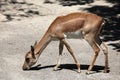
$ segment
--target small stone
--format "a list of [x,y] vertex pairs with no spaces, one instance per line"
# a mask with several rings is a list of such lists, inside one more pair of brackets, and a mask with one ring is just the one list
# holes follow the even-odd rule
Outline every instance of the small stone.
[[1,14],[0,15],[0,22],[5,21],[7,21],[7,17],[5,15]]

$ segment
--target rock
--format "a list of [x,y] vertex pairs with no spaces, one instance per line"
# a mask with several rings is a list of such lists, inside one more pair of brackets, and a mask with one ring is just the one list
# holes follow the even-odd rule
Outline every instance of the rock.
[[45,0],[44,3],[55,3],[57,1],[55,0]]
[[21,3],[25,3],[25,0],[16,0],[16,2]]
[[25,12],[29,15],[39,15],[39,11],[33,10],[28,10],[28,12]]
[[21,18],[21,16],[25,17],[29,17],[26,13],[19,11],[16,15],[16,16],[20,16]]
[[10,10],[6,11],[2,14],[6,15],[15,16],[17,13],[18,12],[13,10]]
[[7,21],[7,17],[5,15],[1,14],[0,15],[0,22],[5,21]]
[[25,0],[11,0],[12,3],[25,3]]

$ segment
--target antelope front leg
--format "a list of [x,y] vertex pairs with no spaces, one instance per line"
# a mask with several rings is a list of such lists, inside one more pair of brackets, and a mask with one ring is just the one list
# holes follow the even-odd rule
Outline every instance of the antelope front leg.
[[81,71],[80,68],[80,64],[79,63],[75,57],[75,56],[70,46],[65,40],[64,38],[62,41],[66,47],[68,51],[69,51],[73,58],[76,64],[78,69],[78,73],[82,72]]
[[63,41],[60,41],[59,46],[59,55],[57,63],[53,70],[55,70],[56,71],[60,65],[62,53],[63,51],[63,46],[64,46],[62,42]]

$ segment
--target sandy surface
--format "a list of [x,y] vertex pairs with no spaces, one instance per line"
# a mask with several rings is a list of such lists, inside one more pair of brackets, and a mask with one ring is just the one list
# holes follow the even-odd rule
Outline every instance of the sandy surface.
[[[24,57],[26,53],[26,52],[30,50],[30,45],[33,45],[36,40],[39,41],[40,39],[47,29],[52,21],[59,15],[63,15],[68,13],[71,12],[82,11],[83,8],[90,7],[90,5],[80,5],[68,6],[64,6],[56,4],[43,4],[42,1],[39,5],[43,7],[44,7],[43,11],[46,15],[44,16],[36,16],[28,18],[25,18],[19,21],[15,20],[6,22],[0,22],[0,80],[120,80],[120,52],[116,51],[112,45],[109,45],[110,44],[115,42],[119,42],[118,40],[116,41],[109,41],[105,43],[108,44],[109,53],[109,62],[110,72],[106,74],[104,72],[103,74],[104,64],[104,55],[101,50],[99,57],[98,57],[93,70],[92,70],[90,75],[86,75],[85,73],[89,65],[93,55],[93,51],[86,41],[84,40],[74,39],[70,39],[68,40],[73,50],[74,51],[77,58],[81,64],[81,70],[82,72],[80,74],[75,71],[76,67],[72,58],[66,49],[66,47],[64,50],[61,64],[61,70],[55,71],[53,71],[53,68],[56,63],[58,55],[58,46],[59,42],[54,42],[56,41],[51,42],[43,52],[35,66],[38,65],[38,68],[33,69],[35,70],[24,71],[22,70],[22,66],[24,61]],[[110,3],[107,4],[106,2],[102,1],[101,2],[102,5],[110,5]],[[90,4],[92,5],[96,5],[100,2],[99,1],[95,1],[97,2]],[[46,7],[50,12],[52,14],[46,14],[47,12]],[[39,65],[40,63],[41,65],[40,67]],[[34,2],[37,3],[37,2],[38,1]],[[98,71],[95,70],[97,69]]]

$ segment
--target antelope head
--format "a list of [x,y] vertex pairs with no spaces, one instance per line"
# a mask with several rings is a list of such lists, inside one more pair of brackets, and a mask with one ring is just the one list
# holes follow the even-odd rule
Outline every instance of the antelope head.
[[26,54],[24,63],[22,69],[25,70],[29,70],[31,67],[32,66],[37,62],[37,54],[36,56],[34,52],[34,48],[35,47],[31,46],[31,50]]

